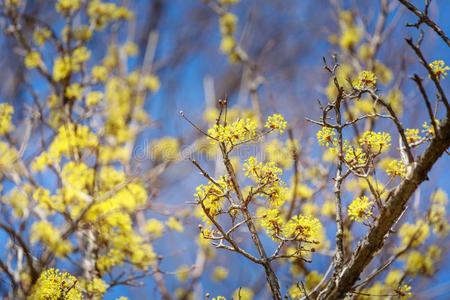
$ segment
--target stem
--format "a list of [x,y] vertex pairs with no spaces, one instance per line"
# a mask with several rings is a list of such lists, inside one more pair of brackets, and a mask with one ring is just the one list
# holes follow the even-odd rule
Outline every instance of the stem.
[[221,143],[220,146],[224,160],[224,163],[236,194],[240,202],[243,206],[242,208],[242,212],[246,221],[247,226],[252,238],[253,243],[254,243],[261,258],[261,264],[263,265],[266,275],[266,279],[270,287],[272,294],[273,299],[282,300],[282,296],[280,290],[278,279],[275,273],[272,268],[270,261],[267,259],[267,255],[265,251],[261,241],[257,233],[256,227],[250,214],[248,210],[247,206],[245,206],[245,200],[242,194],[237,177],[230,161],[226,147],[225,143]]

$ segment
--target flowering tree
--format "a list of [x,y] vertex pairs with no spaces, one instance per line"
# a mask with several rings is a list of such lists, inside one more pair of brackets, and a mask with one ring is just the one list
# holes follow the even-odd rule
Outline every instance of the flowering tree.
[[[449,69],[445,61],[424,52],[424,40],[435,34],[450,49],[450,40],[430,14],[431,0],[422,9],[407,0],[370,2],[378,13],[370,20],[355,7],[345,8],[345,0],[322,4],[334,14],[335,30],[327,35],[333,54],[323,53],[322,70],[327,82],[316,104],[317,110],[308,110],[307,126],[284,117],[290,112],[266,107],[263,89],[270,89],[270,74],[245,39],[245,29],[239,39],[238,0],[204,0],[199,9],[217,22],[221,53],[240,72],[239,98],[250,100],[233,104],[234,90],[230,86],[230,96],[216,101],[214,84],[205,79],[206,102],[203,123],[191,117],[195,110],[186,104],[180,118],[195,133],[178,138],[172,135],[156,138],[142,148],[142,138],[168,122],[149,117],[149,103],[165,83],[157,74],[167,61],[179,62],[188,50],[158,61],[159,32],[153,24],[142,44],[136,38],[140,23],[132,4],[115,1],[58,0],[45,10],[51,18],[29,13],[33,5],[23,0],[3,0],[0,7],[4,35],[14,46],[23,66],[19,84],[27,96],[26,106],[14,101],[0,102],[0,164],[2,255],[0,261],[5,299],[103,299],[127,291],[123,286],[154,286],[156,299],[250,299],[271,298],[275,299],[412,298],[417,286],[438,274],[450,227],[446,213],[448,186],[434,186],[421,194],[421,187],[450,146],[450,106],[444,83]],[[402,13],[414,16],[416,23],[407,24],[419,37],[406,37],[404,44],[410,49],[408,66],[383,63],[381,50],[388,43]],[[241,273],[256,274],[253,286],[240,282],[223,297],[204,281],[209,277],[220,284],[232,275],[221,259],[234,253],[247,268]],[[196,237],[196,244],[182,250],[184,264],[172,263],[167,246],[174,232],[187,240]],[[179,195],[177,174],[188,168],[188,175],[198,171],[197,188],[188,180],[193,196]],[[420,124],[406,120],[404,98],[420,98]],[[165,191],[173,190],[180,201],[171,206]],[[151,7],[157,19],[163,2],[154,0]],[[306,134],[310,129],[316,134],[313,143]],[[286,107],[296,106],[297,98]],[[412,84],[405,84],[407,74]],[[195,263],[187,263],[193,255]]]

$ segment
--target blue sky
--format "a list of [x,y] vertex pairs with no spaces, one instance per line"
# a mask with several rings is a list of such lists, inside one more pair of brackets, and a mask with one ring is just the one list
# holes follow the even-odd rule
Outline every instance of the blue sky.
[[[316,130],[314,126],[305,127],[304,117],[318,117],[317,99],[325,100],[323,89],[327,83],[327,76],[321,69],[323,56],[328,57],[335,51],[325,40],[335,30],[328,1],[322,0],[316,1],[280,0],[276,1],[244,0],[232,11],[239,15],[239,34],[244,46],[248,47],[250,55],[260,46],[266,45],[265,55],[270,59],[276,58],[277,45],[293,51],[294,55],[281,58],[273,63],[264,61],[269,66],[267,70],[267,81],[261,89],[263,114],[267,115],[276,112],[283,113],[289,121],[302,127],[295,133],[309,143]],[[161,79],[162,89],[148,100],[146,107],[151,117],[161,123],[161,127],[149,130],[141,135],[138,144],[144,144],[154,138],[168,135],[180,137],[187,142],[195,137],[197,133],[177,114],[181,109],[196,123],[203,125],[201,114],[205,105],[204,80],[207,75],[214,79],[217,92],[227,87],[226,83],[220,81],[226,72],[240,76],[240,69],[236,66],[230,67],[225,56],[218,51],[220,37],[217,21],[205,21],[206,26],[195,31],[196,35],[181,42],[177,37],[187,35],[192,31],[191,24],[202,24],[200,18],[217,18],[200,0],[167,0],[165,10],[159,26],[159,42],[156,54],[156,61],[163,61],[178,49],[188,46],[196,49],[175,63],[155,71]],[[209,292],[213,295],[224,295],[229,297],[232,291],[242,285],[252,286],[262,274],[262,269],[233,253],[219,251],[215,262],[208,265],[201,281],[204,293]],[[195,260],[197,221],[192,220],[186,226],[187,234],[171,233],[155,245],[155,249],[164,257],[161,268],[169,273],[166,277],[169,289],[173,290],[179,285],[172,272],[181,264],[192,265]],[[187,206],[186,202],[191,201],[195,188],[203,180],[187,161],[171,168],[162,177],[172,184],[160,192],[156,200],[178,207]],[[403,11],[388,43],[381,50],[381,59],[398,71],[401,66],[400,54],[405,53],[412,59],[413,55],[402,40],[407,37],[418,37],[416,28],[405,28],[404,23],[417,21],[411,13]],[[402,122],[407,126],[419,126],[426,118],[424,107],[413,84],[407,78],[405,100],[406,107]],[[432,191],[438,186],[444,188],[450,195],[450,157],[446,156],[434,167],[427,182],[421,186],[421,196],[425,202]],[[114,299],[119,296],[128,296],[132,299],[154,299],[156,294],[154,282],[151,278],[144,280],[145,288],[116,287],[104,299]],[[429,60],[440,59],[450,62],[450,49],[434,34],[427,31],[423,46],[424,51]],[[445,32],[450,32],[450,0],[435,0],[429,12]],[[359,9],[367,18],[378,13],[375,0],[345,1],[344,7]],[[145,23],[146,13],[155,0],[130,1],[137,12],[138,26]],[[211,272],[216,265],[228,266],[231,276],[223,283],[214,283],[210,278]],[[432,279],[426,289],[450,282],[447,259],[442,262],[440,274]],[[328,265],[328,258],[317,256],[312,264],[324,272]],[[289,281],[285,266],[280,266],[280,277],[283,290]],[[411,66],[407,59],[407,73],[417,72],[425,77],[422,67]],[[232,105],[238,101],[238,94],[225,91],[223,96],[229,96]],[[101,57],[104,43],[96,41],[91,46],[96,48]],[[280,40],[275,39],[281,29],[289,29]],[[143,62],[140,56],[130,65],[138,66]],[[444,90],[449,91],[450,79],[444,81]],[[266,38],[273,39],[274,45],[264,43]],[[22,93],[23,102],[29,100],[29,95]],[[42,83],[35,80],[34,85],[39,88]],[[427,88],[432,94],[432,88],[428,84]],[[413,1],[419,5],[424,1]],[[265,294],[259,294],[262,300]],[[267,238],[266,245],[271,245]],[[197,16],[194,11],[201,12]]]

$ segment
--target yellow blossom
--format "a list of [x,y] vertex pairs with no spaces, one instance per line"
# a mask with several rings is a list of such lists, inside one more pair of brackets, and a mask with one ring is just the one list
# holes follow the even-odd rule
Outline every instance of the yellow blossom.
[[38,242],[42,242],[46,246],[58,256],[63,257],[72,251],[72,246],[70,242],[62,239],[61,233],[50,223],[46,221],[38,221],[33,224],[31,230],[31,240],[33,243]]
[[102,92],[96,91],[95,91],[88,93],[86,96],[86,105],[89,106],[93,106],[97,104],[103,99],[104,95]]
[[257,211],[257,217],[261,226],[265,229],[267,233],[272,239],[277,240],[281,234],[284,226],[284,222],[281,216],[281,213],[279,209],[271,209],[259,208]]
[[252,289],[247,287],[241,287],[237,289],[233,292],[233,294],[232,299],[251,300],[253,299],[254,295],[254,293]]
[[287,126],[287,123],[284,118],[281,114],[275,114],[273,115],[268,117],[268,118],[265,124],[265,127],[270,129],[278,131],[281,135],[283,133]]
[[40,299],[55,300],[63,299],[70,300],[82,300],[82,294],[76,277],[73,276],[68,273],[60,271],[56,269],[48,269],[41,273],[41,274],[37,281],[32,288],[30,296],[26,299],[33,300],[42,300]]
[[363,71],[361,72],[360,72],[357,78],[352,81],[352,85],[357,89],[360,90],[367,89],[371,89],[375,88],[377,82],[377,78],[375,74],[373,72],[367,71]]
[[49,29],[45,28],[37,28],[33,33],[33,39],[38,46],[42,46],[51,35],[51,31]]
[[218,266],[214,269],[212,277],[215,282],[219,282],[222,281],[228,277],[229,272],[227,268],[219,266]]
[[4,135],[12,130],[14,127],[11,121],[12,121],[12,116],[14,112],[14,109],[12,105],[5,103],[0,103],[0,136]]
[[450,67],[445,65],[445,62],[442,60],[435,60],[429,64],[429,66],[431,69],[437,80],[439,80],[445,78],[447,75],[447,71],[449,71],[450,69]]
[[166,222],[166,226],[171,229],[178,232],[183,232],[184,230],[183,224],[178,220],[174,217],[170,217]]
[[430,232],[429,225],[422,220],[418,220],[415,224],[405,223],[400,227],[399,232],[399,236],[402,241],[402,245],[405,246],[411,245],[413,247],[420,245],[428,238]]
[[311,216],[298,215],[291,218],[286,224],[283,229],[284,236],[298,240],[307,242],[318,243],[320,240],[320,234],[322,229],[322,225],[318,219]]
[[107,68],[103,66],[94,66],[91,71],[93,79],[100,82],[103,82],[107,80],[108,72]]
[[409,128],[405,130],[405,134],[408,144],[412,144],[419,141],[421,138],[419,134],[419,129],[413,128]]
[[149,219],[146,224],[144,230],[148,233],[152,235],[153,237],[158,238],[162,237],[164,230],[164,224],[160,221],[156,219]]
[[363,197],[358,197],[352,201],[348,208],[348,214],[350,218],[351,219],[358,222],[362,222],[368,220],[368,219],[372,214],[372,210],[373,202],[369,201],[369,199],[365,196],[361,196]]
[[68,99],[75,100],[81,99],[82,97],[83,90],[82,86],[78,83],[73,83],[66,88],[65,95]]
[[26,54],[24,62],[26,67],[29,69],[37,68],[43,64],[41,56],[39,52],[37,51],[32,51]]
[[231,13],[225,13],[225,14],[221,16],[219,21],[220,23],[220,30],[223,35],[230,35],[234,33],[236,29],[237,19],[236,15],[235,15]]
[[58,0],[58,2],[56,4],[56,10],[61,13],[66,14],[68,14],[75,11],[79,9],[81,2],[81,0]]
[[223,35],[220,45],[220,50],[225,54],[231,54],[233,50],[234,50],[236,45],[236,41],[234,37],[230,35],[225,35],[224,37]]
[[402,161],[398,160],[391,160],[388,164],[385,169],[386,172],[389,176],[394,177],[398,176],[403,178],[406,176],[406,172],[407,172],[405,164]]
[[367,132],[364,132],[359,140],[359,144],[362,146],[365,146],[370,150],[376,154],[382,152],[387,151],[390,146],[391,138],[390,134],[385,132],[384,132],[365,131]]
[[329,147],[329,146],[334,144],[334,136],[336,135],[336,131],[332,128],[328,127],[322,127],[317,133],[317,139],[319,143],[319,145]]
[[142,82],[143,87],[147,88],[149,91],[153,92],[157,92],[160,88],[160,81],[158,77],[155,75],[151,74],[143,77]]
[[256,138],[256,134],[257,124],[253,119],[248,118],[244,119],[239,119],[233,122],[226,125],[217,124],[212,128],[208,129],[208,135],[214,140],[213,143],[218,142],[225,143],[227,149],[231,149],[233,147],[238,143],[252,140],[252,139]]
[[179,281],[182,282],[186,281],[189,277],[191,269],[189,266],[185,265],[181,265],[176,271],[176,276]]
[[85,62],[89,60],[91,56],[91,53],[86,47],[82,46],[73,50],[72,57],[71,59],[73,64],[77,65]]
[[54,80],[59,81],[68,77],[72,70],[71,62],[69,57],[65,56],[66,57],[59,57],[55,59],[53,69],[53,76]]

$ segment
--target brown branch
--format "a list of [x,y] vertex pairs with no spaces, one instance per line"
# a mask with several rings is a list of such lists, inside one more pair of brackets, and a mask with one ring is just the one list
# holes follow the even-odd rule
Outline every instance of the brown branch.
[[386,204],[386,208],[380,214],[373,227],[367,234],[365,238],[361,240],[348,263],[346,263],[338,277],[334,280],[329,281],[326,287],[319,296],[319,299],[336,299],[341,297],[350,292],[360,275],[383,245],[393,225],[401,215],[409,199],[423,181],[427,179],[427,174],[435,163],[450,145],[450,119],[446,119],[443,123],[440,128],[441,135],[432,140],[429,146],[418,160],[416,165],[408,177],[394,190],[390,199]]
[[429,99],[422,82],[422,79],[416,74],[414,74],[413,78],[412,76],[413,81],[417,84],[419,90],[425,102],[430,119],[430,121],[433,127],[436,136],[438,133],[438,129],[434,115],[430,100]]
[[419,17],[419,25],[420,23],[424,23],[427,25],[438,34],[445,43],[450,47],[450,40],[442,29],[433,21],[425,14],[423,13],[408,0],[398,0],[399,2],[412,12],[418,17]]
[[419,59],[420,63],[425,67],[429,74],[429,75],[433,82],[440,95],[441,99],[446,107],[447,111],[447,113],[450,113],[450,105],[441,85],[439,81],[439,78],[436,76],[428,63],[419,47],[415,45],[411,38],[407,38],[409,39],[406,39],[407,44],[411,47]]

